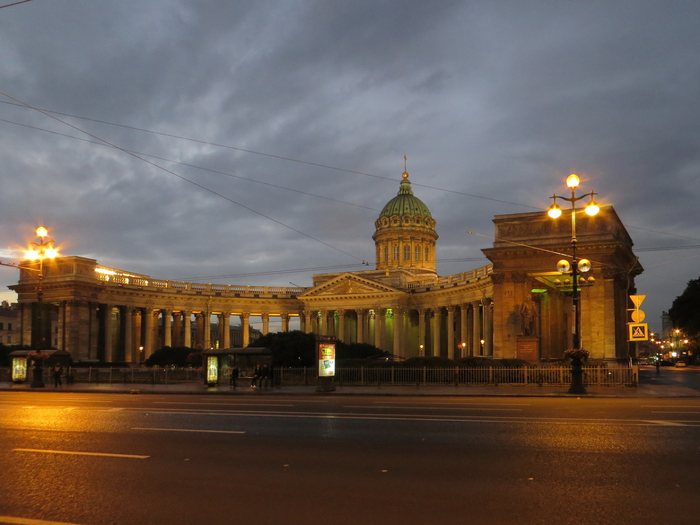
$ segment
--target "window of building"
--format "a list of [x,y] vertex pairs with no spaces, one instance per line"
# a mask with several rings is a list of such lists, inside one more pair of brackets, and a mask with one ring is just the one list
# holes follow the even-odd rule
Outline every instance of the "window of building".
[[409,245],[405,245],[404,248],[404,260],[410,260],[411,256],[411,252],[410,247]]
[[9,336],[7,338],[7,343],[10,344],[12,343],[12,338],[13,337]]
[[1,330],[5,329],[3,328],[4,324],[2,323],[0,323],[0,330]]
[[399,248],[396,244],[394,247],[393,245],[393,260],[399,260]]
[[12,323],[8,323],[8,330],[11,331],[12,329]]
[[384,249],[384,262],[388,262],[389,259],[388,254],[388,246],[385,246]]
[[429,258],[429,249],[427,246],[425,249],[425,260],[427,261],[431,260]]
[[421,260],[421,249],[420,245],[417,245],[415,248],[415,260]]

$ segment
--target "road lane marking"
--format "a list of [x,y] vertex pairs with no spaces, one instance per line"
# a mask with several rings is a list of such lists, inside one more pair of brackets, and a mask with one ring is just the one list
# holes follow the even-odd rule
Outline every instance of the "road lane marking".
[[[630,419],[594,418],[556,418],[534,417],[470,416],[439,416],[435,417],[386,414],[340,413],[330,414],[321,414],[309,412],[238,411],[179,411],[168,409],[157,409],[149,412],[174,415],[237,416],[283,418],[332,419],[396,421],[445,422],[464,422],[525,424],[529,423],[550,424],[595,424],[659,426],[657,422],[648,420]],[[700,426],[700,421],[689,420],[676,423],[681,426]]]
[[650,413],[659,414],[689,414],[700,415],[700,412],[679,411],[653,411]]
[[40,520],[24,518],[5,516],[0,516],[0,523],[4,523],[14,525],[79,525],[74,523]]
[[402,409],[425,410],[459,410],[482,411],[522,411],[522,409],[508,408],[497,408],[475,407],[440,407],[418,406],[399,406],[363,405],[347,405],[342,408],[353,408],[370,409],[374,408],[379,409]]
[[148,459],[150,456],[135,455],[104,453],[85,452],[75,451],[65,451],[41,449],[34,449],[16,448],[11,451],[16,452],[43,453],[48,454],[76,455],[95,456],[140,459]]
[[674,421],[662,420],[652,420],[648,422],[651,423],[662,426],[682,426],[680,427],[688,426],[686,424]]
[[[474,406],[478,405],[493,406],[531,406],[531,403],[511,403],[489,402],[463,402],[459,401],[441,402],[431,400],[422,402],[422,405],[428,406],[429,405],[439,405],[462,406]],[[382,400],[373,402],[378,403],[395,405],[417,403],[415,400],[409,401]]]
[[198,403],[192,402],[156,402],[153,404],[181,405],[208,406],[255,406],[278,407],[290,407],[295,406],[292,404],[283,404],[255,403],[242,403],[220,402],[202,402]]
[[156,431],[162,431],[185,432],[212,433],[235,434],[245,434],[245,431],[235,431],[213,430],[187,429],[169,428],[151,428],[139,427],[135,427],[131,430]]

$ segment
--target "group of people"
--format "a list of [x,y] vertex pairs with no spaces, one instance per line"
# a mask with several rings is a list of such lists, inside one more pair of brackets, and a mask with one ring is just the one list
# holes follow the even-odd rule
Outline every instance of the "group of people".
[[[273,371],[272,367],[266,364],[262,365],[256,364],[251,379],[251,388],[254,389],[259,388],[266,389],[273,385]],[[235,366],[231,369],[230,382],[230,386],[235,389],[237,387],[238,380],[240,376],[240,372],[237,366]]]

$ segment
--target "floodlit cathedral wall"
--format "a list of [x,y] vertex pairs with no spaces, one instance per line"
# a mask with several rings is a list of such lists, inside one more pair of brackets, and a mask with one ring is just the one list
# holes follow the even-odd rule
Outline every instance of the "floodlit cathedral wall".
[[[24,262],[18,285],[11,286],[19,295],[18,325],[22,343],[37,346],[51,340],[53,347],[67,351],[78,361],[140,362],[162,346],[185,346],[202,349],[233,346],[231,326],[239,324],[240,346],[251,343],[251,317],[262,323],[262,333],[268,333],[271,319],[288,332],[291,319],[302,331],[334,336],[345,342],[369,343],[400,357],[420,356],[520,358],[532,361],[558,359],[572,343],[572,318],[571,289],[557,283],[556,261],[570,251],[570,222],[549,220],[543,212],[495,216],[496,243],[483,251],[492,264],[454,275],[439,277],[435,271],[436,223],[426,205],[413,195],[405,172],[397,196],[390,200],[375,223],[376,264],[374,270],[315,275],[310,287],[278,287],[205,284],[161,280],[102,266],[96,260],[76,256],[59,258],[44,265],[43,305],[36,303],[37,262]],[[612,207],[603,207],[599,216],[578,220],[578,254],[593,261],[594,285],[581,288],[582,345],[597,359],[613,359],[627,356],[630,351],[626,338],[627,297],[634,290],[634,276],[642,271],[632,252],[632,242]],[[520,306],[530,295],[537,309],[533,334],[522,333]]]

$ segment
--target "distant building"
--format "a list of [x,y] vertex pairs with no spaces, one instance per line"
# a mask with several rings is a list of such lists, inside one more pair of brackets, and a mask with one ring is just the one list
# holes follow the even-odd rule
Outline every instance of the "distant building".
[[7,301],[3,301],[0,304],[0,343],[7,346],[20,344],[21,338],[20,326],[18,320],[18,304],[10,305]]

